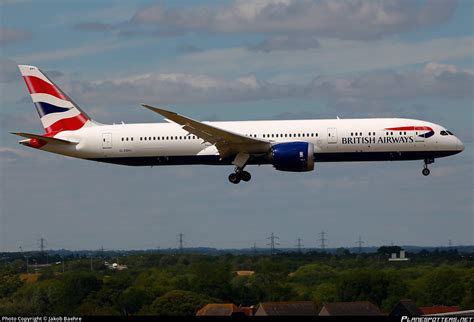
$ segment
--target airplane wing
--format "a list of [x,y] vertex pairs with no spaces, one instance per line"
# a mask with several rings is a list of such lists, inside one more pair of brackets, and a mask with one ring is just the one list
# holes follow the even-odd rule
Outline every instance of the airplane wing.
[[40,135],[33,134],[20,132],[9,132],[12,134],[31,139],[36,139],[41,140],[48,143],[64,144],[68,145],[69,144],[77,144],[77,142],[74,142],[62,139],[47,137]]
[[182,126],[183,129],[216,146],[222,159],[233,155],[246,154],[260,154],[267,153],[271,147],[271,143],[268,141],[246,136],[212,126],[186,117],[170,111],[144,104],[142,106],[165,117],[165,118],[174,122]]

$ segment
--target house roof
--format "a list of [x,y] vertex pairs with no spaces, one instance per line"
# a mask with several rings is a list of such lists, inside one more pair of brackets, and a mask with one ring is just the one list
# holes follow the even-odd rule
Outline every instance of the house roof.
[[291,302],[274,302],[260,303],[256,313],[256,315],[282,316],[305,316],[312,315],[316,316],[318,312],[316,307],[314,303],[310,301],[293,301]]
[[383,315],[379,308],[375,305],[370,302],[366,301],[360,301],[358,302],[342,302],[328,303],[324,305],[320,312],[325,309],[330,315],[342,316],[346,315],[350,315],[354,316],[356,315],[369,316],[378,316]]
[[394,312],[399,312],[402,308],[412,316],[420,316],[423,314],[422,312],[416,305],[413,301],[408,299],[403,299],[405,300],[400,300],[399,302],[392,311],[393,312],[389,315],[398,315]]
[[231,303],[221,304],[220,304],[211,303],[206,305],[202,308],[195,314],[198,316],[230,316],[234,314],[243,314],[243,313],[236,305]]
[[239,271],[236,271],[236,274],[239,276],[250,276],[255,274],[255,272],[250,270],[243,270]]
[[421,311],[423,315],[432,314],[447,313],[460,311],[462,307],[458,306],[451,306],[437,305],[439,306],[425,307],[421,307],[419,308]]

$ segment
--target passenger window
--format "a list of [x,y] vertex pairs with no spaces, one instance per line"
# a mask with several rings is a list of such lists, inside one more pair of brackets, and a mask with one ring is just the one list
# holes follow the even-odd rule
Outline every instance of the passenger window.
[[132,136],[131,141],[133,141],[133,137]]

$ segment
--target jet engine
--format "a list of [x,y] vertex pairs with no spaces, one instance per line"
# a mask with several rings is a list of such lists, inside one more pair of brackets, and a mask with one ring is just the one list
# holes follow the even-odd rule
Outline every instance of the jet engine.
[[278,170],[282,171],[299,172],[312,171],[314,168],[314,146],[312,143],[304,142],[288,142],[286,143],[278,143],[273,145],[269,156],[274,167]]

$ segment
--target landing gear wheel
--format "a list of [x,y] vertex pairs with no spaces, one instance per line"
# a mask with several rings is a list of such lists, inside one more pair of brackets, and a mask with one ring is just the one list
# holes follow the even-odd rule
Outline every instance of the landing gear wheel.
[[430,174],[430,170],[428,169],[428,165],[433,163],[436,161],[432,158],[428,158],[424,159],[424,167],[422,171],[422,173],[424,176],[428,176]]
[[250,173],[246,171],[242,171],[240,174],[240,178],[245,182],[247,182],[251,180],[251,175]]
[[240,181],[241,180],[239,176],[235,173],[231,173],[228,178],[230,182],[234,184],[238,184]]

